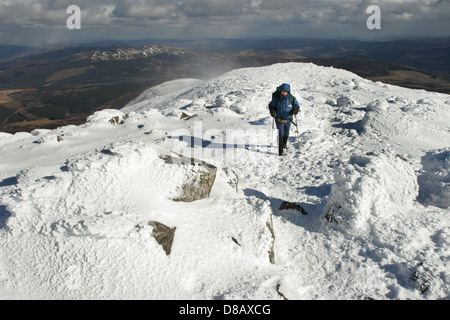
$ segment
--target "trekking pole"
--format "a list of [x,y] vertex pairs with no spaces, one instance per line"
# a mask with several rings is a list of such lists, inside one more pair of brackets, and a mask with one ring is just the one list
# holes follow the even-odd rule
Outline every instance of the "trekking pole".
[[[272,124],[271,139],[271,149],[273,149],[274,145],[274,140],[273,142],[274,138],[273,139],[274,135],[275,121],[275,117],[272,117]],[[272,150],[271,151],[272,153]]]
[[300,139],[299,135],[298,122],[296,115],[294,115],[296,123],[295,125],[296,125],[297,140],[298,144],[298,150],[300,153]]
[[297,123],[292,120],[292,118],[289,118],[289,121],[297,127]]

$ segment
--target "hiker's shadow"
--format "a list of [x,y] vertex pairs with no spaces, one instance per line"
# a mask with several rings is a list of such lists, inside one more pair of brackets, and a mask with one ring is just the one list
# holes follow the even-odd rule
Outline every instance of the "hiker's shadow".
[[271,147],[270,145],[266,145],[262,144],[260,145],[251,143],[244,138],[243,141],[235,141],[235,139],[231,139],[228,142],[227,139],[218,139],[218,141],[213,137],[211,140],[187,135],[182,135],[178,136],[174,135],[175,136],[168,136],[168,138],[173,140],[177,140],[185,144],[185,148],[191,148],[200,147],[204,149],[215,150],[213,149],[222,150],[231,150],[240,149],[252,151],[257,152],[262,152],[260,151]]
[[323,214],[323,204],[321,203],[314,204],[298,202],[290,202],[283,199],[268,196],[261,191],[249,188],[243,189],[245,196],[255,196],[269,201],[273,210],[274,216],[280,217],[295,225],[306,229],[312,232],[319,232],[319,230],[323,224],[324,217]]

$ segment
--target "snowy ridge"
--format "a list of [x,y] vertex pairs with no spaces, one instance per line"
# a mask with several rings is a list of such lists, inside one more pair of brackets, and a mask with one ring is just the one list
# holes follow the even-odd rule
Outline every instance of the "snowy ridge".
[[[449,274],[450,220],[449,209],[450,177],[450,96],[370,82],[344,70],[292,63],[258,68],[238,69],[210,81],[183,79],[163,84],[149,90],[120,110],[103,110],[92,115],[84,125],[0,136],[0,298],[89,299],[446,299],[450,296]],[[171,201],[185,172],[166,167],[160,155],[182,155],[197,158],[218,166],[218,173],[210,198],[189,203]],[[302,109],[298,117],[300,149],[298,153],[295,126],[291,130],[288,155],[278,158],[267,105],[274,89],[283,82],[289,82]],[[150,219],[176,228],[172,252],[168,256],[151,235]],[[278,210],[283,201],[297,203],[305,209],[306,215],[294,210]],[[273,223],[275,263],[269,261],[268,254],[273,238],[267,222],[270,218]],[[239,177],[238,191],[230,183],[230,169]]]
[[183,55],[187,53],[185,50],[175,48],[167,46],[159,45],[151,45],[140,48],[119,48],[108,50],[101,51],[97,50],[88,52],[83,52],[76,54],[82,58],[86,58],[94,61],[102,61],[125,60],[130,60],[140,58],[155,56],[160,54]]

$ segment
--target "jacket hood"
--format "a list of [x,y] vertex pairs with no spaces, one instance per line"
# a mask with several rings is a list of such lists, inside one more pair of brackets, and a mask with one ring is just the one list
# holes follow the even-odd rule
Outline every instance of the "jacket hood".
[[280,91],[285,91],[290,92],[291,90],[290,85],[286,83],[284,83],[279,87],[280,89]]

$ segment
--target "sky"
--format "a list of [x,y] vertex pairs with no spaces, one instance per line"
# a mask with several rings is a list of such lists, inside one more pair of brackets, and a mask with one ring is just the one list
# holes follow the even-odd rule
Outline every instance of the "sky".
[[[228,38],[268,37],[292,37],[336,39],[380,40],[432,36],[450,36],[450,0],[278,0],[70,0],[0,0],[0,44],[35,45],[79,43],[103,40],[167,39]],[[80,9],[79,13],[67,9],[75,5]],[[377,22],[377,28],[368,28],[368,19],[374,27]],[[368,10],[374,6],[380,11]],[[79,28],[71,28],[78,23]]]

